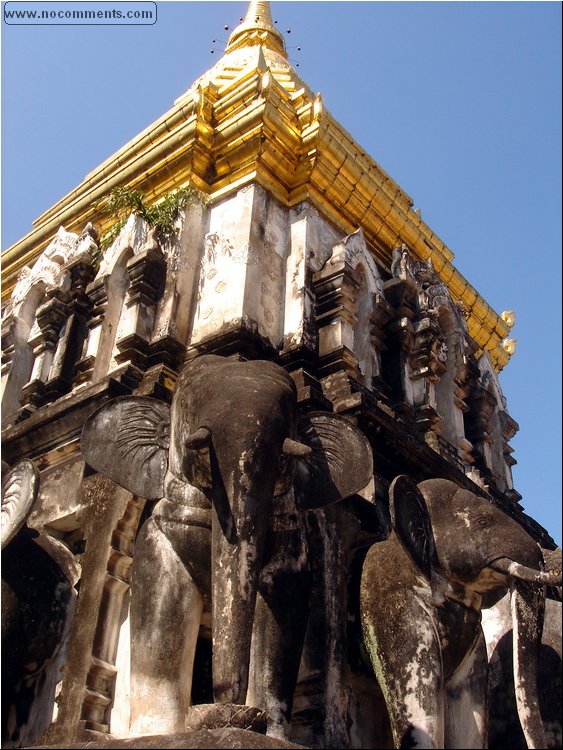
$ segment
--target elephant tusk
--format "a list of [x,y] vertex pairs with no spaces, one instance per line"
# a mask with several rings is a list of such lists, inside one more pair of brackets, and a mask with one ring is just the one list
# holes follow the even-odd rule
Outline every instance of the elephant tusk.
[[308,456],[312,453],[312,448],[304,444],[294,440],[290,438],[285,438],[282,448],[282,453],[285,455],[300,458]]
[[206,447],[210,444],[211,437],[211,433],[209,429],[205,427],[200,427],[197,431],[193,433],[186,438],[186,448],[196,450]]
[[539,571],[516,562],[507,557],[503,557],[489,563],[489,567],[510,577],[524,581],[551,586],[562,586],[562,577],[560,571]]

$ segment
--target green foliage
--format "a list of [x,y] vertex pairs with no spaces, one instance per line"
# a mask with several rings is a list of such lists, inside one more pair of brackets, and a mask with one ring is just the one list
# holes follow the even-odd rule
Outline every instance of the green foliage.
[[205,204],[205,195],[191,185],[168,194],[156,204],[148,204],[145,194],[138,190],[127,187],[119,187],[113,188],[108,197],[99,202],[98,207],[105,216],[110,217],[116,221],[102,235],[100,239],[100,246],[103,252],[113,243],[131,214],[135,214],[144,220],[152,227],[156,228],[163,238],[170,238],[175,232],[175,222],[181,210],[197,202]]

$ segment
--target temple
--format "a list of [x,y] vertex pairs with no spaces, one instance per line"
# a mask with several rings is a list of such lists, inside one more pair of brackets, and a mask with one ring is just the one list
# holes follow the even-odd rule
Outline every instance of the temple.
[[[22,528],[3,545],[2,651],[16,654],[3,669],[2,746],[12,748],[169,734],[158,722],[145,721],[141,732],[133,728],[131,702],[131,572],[141,527],[150,517],[161,494],[133,490],[90,458],[81,442],[85,423],[115,398],[146,397],[173,411],[180,372],[204,355],[219,355],[232,363],[271,362],[290,376],[300,419],[326,412],[350,423],[368,442],[374,459],[369,483],[342,492],[342,500],[289,512],[284,533],[303,527],[310,588],[291,714],[282,721],[286,747],[398,747],[385,682],[370,659],[362,594],[367,551],[392,539],[401,501],[395,477],[407,475],[422,489],[426,480],[441,478],[499,513],[547,552],[556,548],[548,533],[523,511],[512,478],[511,440],[518,429],[501,390],[499,375],[511,358],[513,313],[494,311],[454,266],[454,253],[423,220],[404,191],[329,113],[330,92],[314,93],[294,70],[267,1],[251,0],[244,20],[231,33],[222,58],[183,93],[165,114],[96,168],[72,191],[34,221],[32,231],[2,253],[2,466],[21,495],[26,462],[31,462],[33,503]],[[488,663],[487,747],[533,747],[519,723],[512,673],[510,595],[503,590],[479,601]],[[561,717],[553,680],[560,680],[561,589],[548,579],[540,687],[546,747],[561,746]],[[193,708],[220,702],[211,675],[215,611],[204,595],[188,701]],[[6,609],[21,599],[18,563],[26,557],[25,587],[29,592],[36,564],[57,583],[48,602],[49,582],[14,615]],[[172,206],[173,220],[163,227],[157,211],[122,210],[120,223],[106,209],[115,195],[142,197],[144,207]],[[256,628],[250,669],[251,705],[275,713],[273,697],[262,698],[254,674],[262,630]],[[49,642],[40,649],[26,617],[36,608]],[[444,595],[468,603],[457,591],[459,576]],[[96,438],[113,446],[110,426]],[[438,559],[442,538],[434,527]],[[16,482],[8,468],[21,466]],[[4,596],[4,569],[11,591]],[[159,703],[157,687],[147,701]],[[185,731],[203,731],[188,722]]]

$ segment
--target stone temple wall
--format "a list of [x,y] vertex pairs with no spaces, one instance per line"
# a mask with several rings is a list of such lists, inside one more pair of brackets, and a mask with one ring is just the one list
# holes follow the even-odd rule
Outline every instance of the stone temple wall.
[[[108,380],[145,393],[157,381],[166,391],[185,357],[209,351],[276,358],[304,381],[313,378],[308,388],[338,404],[338,388],[366,396],[396,411],[423,441],[485,489],[491,489],[518,502],[512,485],[509,441],[518,428],[508,413],[498,380],[486,352],[479,352],[468,334],[463,313],[429,264],[415,260],[406,247],[398,248],[391,274],[378,268],[359,230],[344,238],[307,203],[290,210],[281,206],[261,188],[252,184],[206,210],[196,206],[186,213],[175,241],[160,244],[149,227],[134,215],[98,263],[95,232],[89,225],[79,237],[61,229],[32,269],[23,272],[2,317],[2,376],[4,424],[20,424],[46,406]],[[311,368],[295,367],[308,361]]]
[[[360,230],[344,237],[307,202],[288,210],[257,185],[250,185],[207,207],[194,205],[179,219],[176,237],[163,241],[140,219],[132,215],[112,245],[100,255],[96,230],[89,224],[79,237],[61,228],[34,266],[22,273],[2,317],[2,380],[3,458],[10,466],[25,457],[33,460],[40,472],[39,497],[27,522],[29,528],[55,545],[71,573],[74,595],[67,606],[68,623],[61,632],[57,658],[50,663],[49,690],[38,691],[30,698],[34,720],[12,729],[16,745],[34,742],[56,717],[48,736],[59,741],[129,735],[129,577],[137,530],[151,504],[92,471],[80,454],[82,424],[93,411],[114,396],[136,394],[169,402],[182,364],[209,352],[240,359],[270,359],[283,366],[296,382],[300,411],[330,410],[349,418],[369,439],[374,453],[374,482],[361,505],[354,497],[334,507],[310,512],[307,522],[316,541],[315,582],[310,630],[305,643],[293,713],[293,740],[318,747],[391,747],[385,707],[376,681],[361,652],[356,592],[366,547],[389,534],[388,487],[395,476],[406,473],[418,480],[446,477],[494,503],[528,530],[544,546],[553,546],[543,529],[522,513],[512,481],[510,440],[519,428],[509,415],[494,367],[468,334],[464,313],[429,263],[419,261],[406,245],[395,249],[392,269],[378,268]],[[210,612],[202,618],[193,687],[195,703],[208,700]],[[490,626],[489,643],[499,641],[499,627]]]

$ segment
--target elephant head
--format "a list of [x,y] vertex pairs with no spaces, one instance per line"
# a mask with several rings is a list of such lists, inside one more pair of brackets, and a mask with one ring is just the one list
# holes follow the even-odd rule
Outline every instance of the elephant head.
[[[390,489],[391,537],[378,552],[376,543],[366,558],[362,583],[364,629],[367,647],[386,694],[397,745],[402,742],[408,727],[401,714],[405,712],[390,687],[388,650],[390,642],[384,626],[374,623],[378,582],[386,589],[383,554],[400,568],[396,590],[411,588],[404,596],[404,602],[411,601],[413,609],[420,603],[419,622],[413,626],[412,636],[424,631],[423,623],[428,613],[440,641],[439,648],[424,666],[409,664],[408,669],[419,675],[433,670],[439,673],[439,684],[443,684],[457,672],[458,678],[474,655],[482,634],[479,625],[483,594],[496,589],[510,589],[512,597],[513,628],[515,643],[514,673],[519,717],[529,747],[546,747],[537,698],[537,665],[542,632],[545,595],[545,585],[561,586],[561,549],[558,553],[559,564],[550,563],[550,570],[546,572],[541,548],[516,521],[484,499],[448,480],[432,479],[417,484],[405,475],[395,478]],[[481,647],[483,663],[478,680],[473,677],[474,689],[485,683],[486,655]],[[443,739],[432,737],[436,725],[431,722],[432,730],[427,732],[436,743],[422,746],[438,746]],[[411,656],[413,663],[423,658],[421,650]],[[447,746],[470,747],[462,737],[461,743]],[[424,660],[433,651],[431,647],[424,649]],[[406,603],[403,617],[412,616]],[[380,616],[384,616],[387,603],[380,606]]]
[[[482,592],[506,586],[512,581],[526,581],[532,583],[557,586],[561,584],[561,565],[550,564],[551,571],[544,571],[544,553],[539,546],[519,524],[489,502],[449,480],[441,479],[430,479],[418,484],[419,501],[415,506],[425,513],[419,495],[424,499],[431,525],[439,564],[444,574],[450,579],[478,592]],[[396,527],[401,537],[417,555],[422,554],[421,544],[424,549],[429,549],[420,536],[407,530],[409,517],[413,510],[412,500],[415,484],[405,476],[396,479],[392,494]],[[468,545],[459,544],[463,528],[470,541]],[[545,554],[553,559],[553,554],[546,550]],[[559,549],[558,556],[560,562],[562,553]]]
[[371,450],[367,439],[348,420],[333,414],[317,412],[298,418],[295,385],[284,369],[268,361],[236,361],[213,355],[202,355],[187,365],[178,377],[171,407],[154,399],[142,397],[119,397],[100,408],[84,425],[81,448],[87,463],[125,488],[145,498],[173,500],[182,494],[182,487],[196,487],[206,495],[212,505],[211,546],[213,626],[213,680],[215,701],[244,704],[248,682],[248,668],[257,586],[264,555],[264,544],[277,497],[295,489],[296,501],[302,507],[320,507],[356,493],[369,484],[372,474]]

